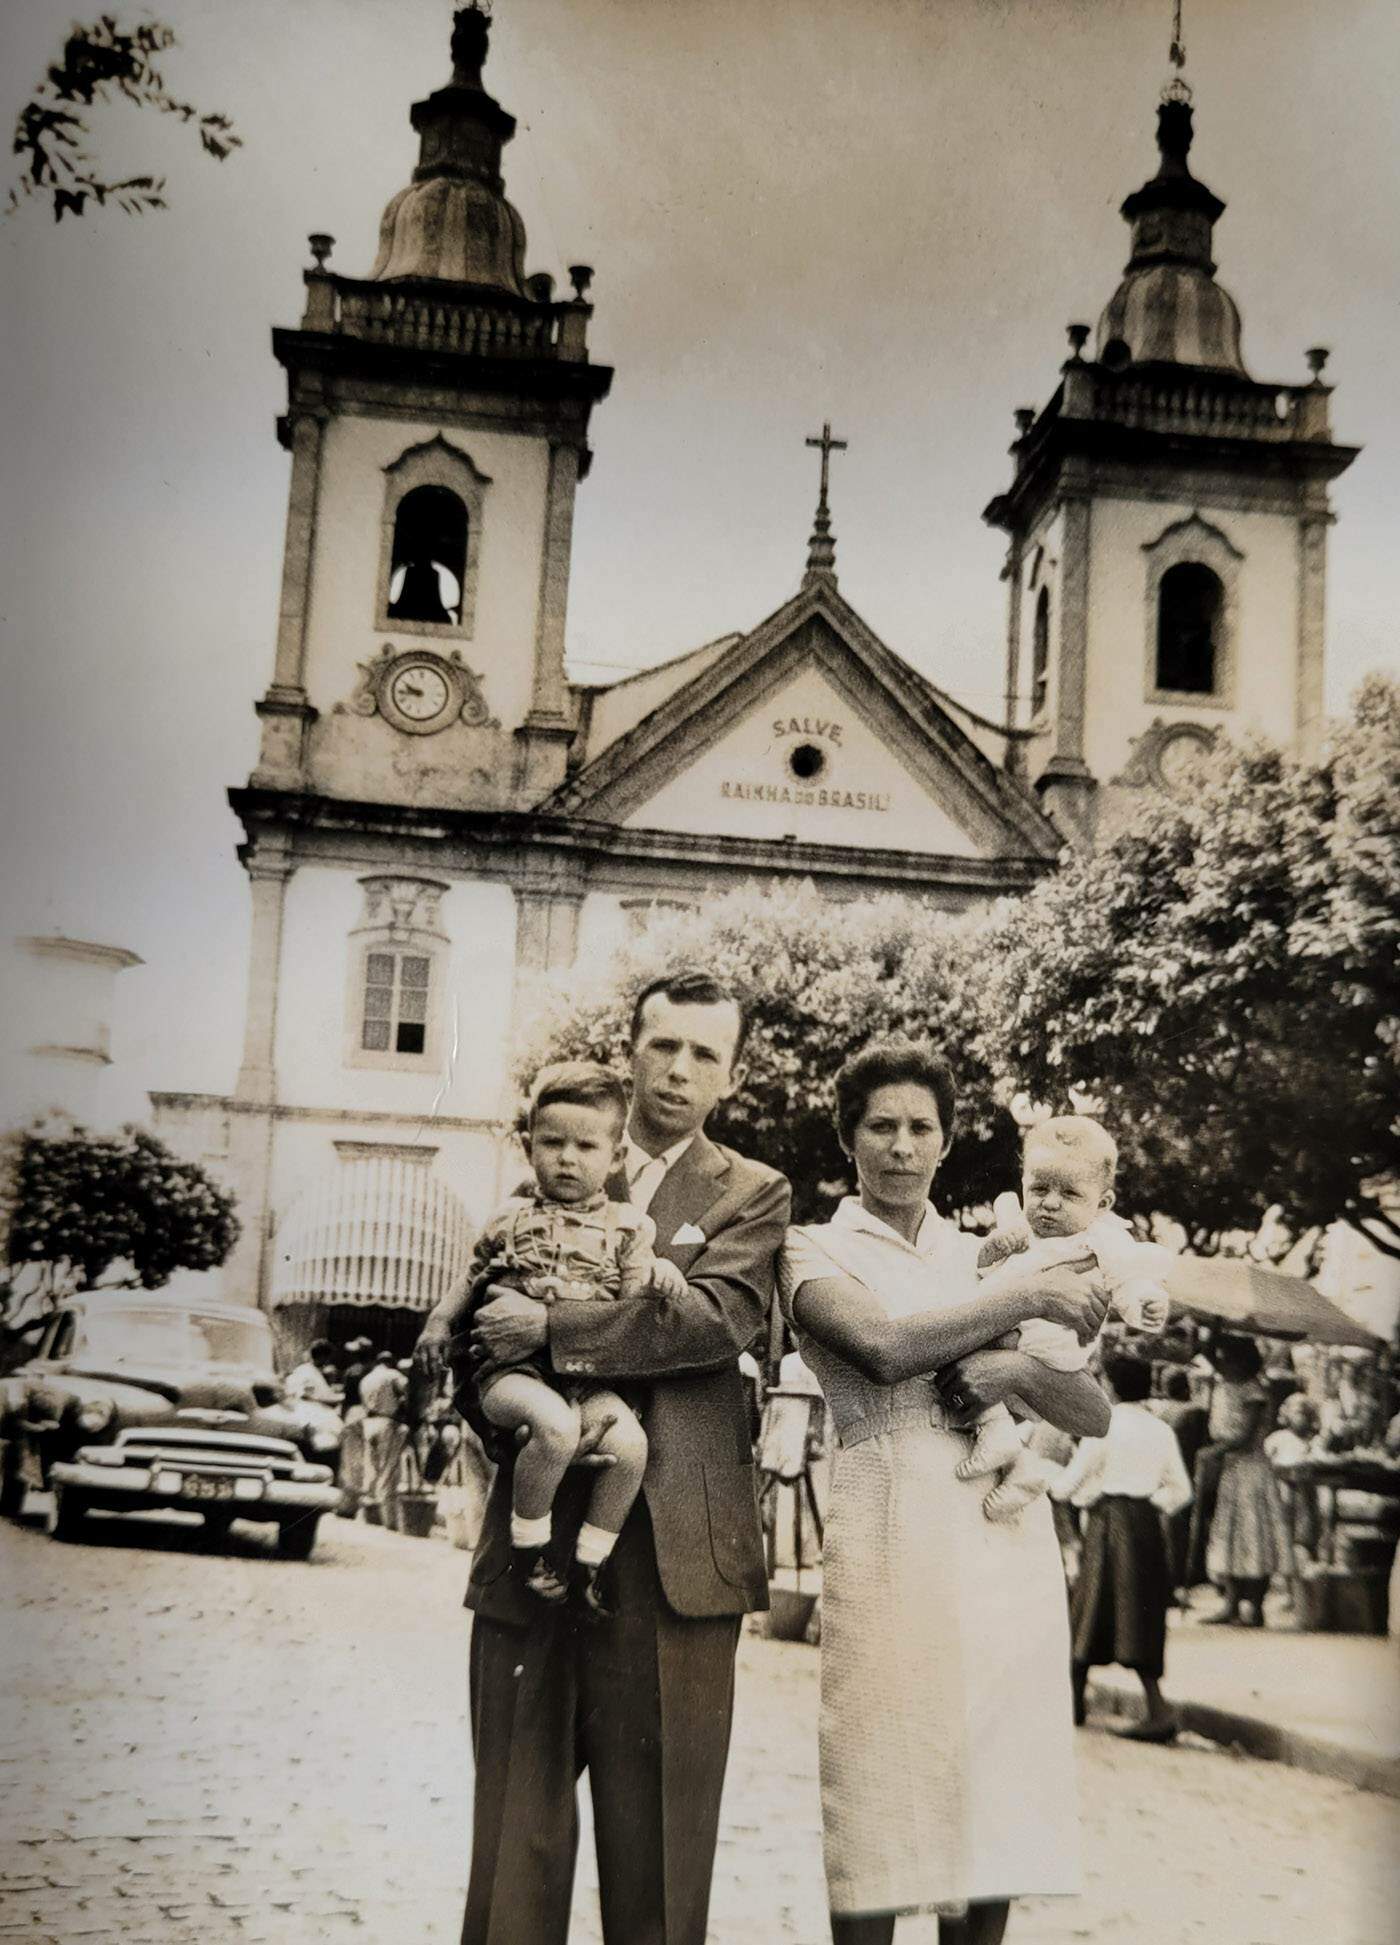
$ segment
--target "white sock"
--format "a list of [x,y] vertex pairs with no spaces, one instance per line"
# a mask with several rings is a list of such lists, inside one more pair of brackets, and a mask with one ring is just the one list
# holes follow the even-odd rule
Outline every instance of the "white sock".
[[600,1566],[610,1555],[615,1545],[618,1534],[585,1521],[580,1528],[575,1551],[577,1560],[587,1566]]
[[548,1512],[539,1518],[531,1519],[512,1512],[510,1520],[510,1539],[513,1549],[542,1549],[549,1543],[552,1530],[552,1516]]

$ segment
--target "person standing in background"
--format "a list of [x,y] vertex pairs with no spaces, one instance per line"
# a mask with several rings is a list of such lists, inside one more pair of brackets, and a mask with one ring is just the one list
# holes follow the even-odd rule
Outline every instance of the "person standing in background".
[[[1208,1409],[1193,1399],[1190,1378],[1185,1370],[1173,1369],[1166,1376],[1162,1397],[1152,1406],[1156,1413],[1174,1432],[1188,1477],[1194,1477],[1197,1458],[1207,1437]],[[1189,1503],[1169,1516],[1167,1522],[1167,1542],[1173,1585],[1179,1592],[1182,1606],[1186,1604],[1186,1579],[1191,1527],[1191,1508]]]
[[1088,1676],[1095,1666],[1117,1663],[1136,1674],[1144,1690],[1144,1720],[1121,1733],[1130,1740],[1166,1743],[1177,1734],[1177,1721],[1160,1688],[1165,1665],[1166,1621],[1173,1593],[1164,1522],[1189,1503],[1192,1489],[1173,1431],[1144,1407],[1152,1386],[1149,1365],[1122,1355],[1106,1359],[1102,1381],[1114,1407],[1106,1437],[1084,1439],[1060,1478],[1051,1484],[1051,1495],[1086,1512],[1082,1562],[1071,1603],[1072,1669],[1075,1722],[1084,1723]]

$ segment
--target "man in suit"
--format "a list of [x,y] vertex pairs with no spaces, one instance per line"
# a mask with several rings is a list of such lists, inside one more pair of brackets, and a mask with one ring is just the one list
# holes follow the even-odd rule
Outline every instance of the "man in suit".
[[[638,996],[631,1023],[633,1098],[625,1146],[626,1178],[609,1185],[652,1215],[658,1251],[685,1273],[685,1296],[625,1303],[573,1301],[549,1307],[504,1290],[477,1313],[475,1333],[486,1356],[505,1363],[546,1351],[555,1374],[626,1385],[640,1396],[649,1449],[643,1488],[612,1555],[614,1616],[591,1624],[572,1608],[545,1607],[509,1572],[510,1459],[498,1471],[471,1577],[471,1714],[476,1773],[472,1863],[462,1945],[565,1945],[577,1843],[576,1778],[589,1769],[604,1931],[608,1945],[703,1945],[733,1702],[734,1660],[742,1614],[768,1604],[745,1395],[737,1359],[766,1326],[776,1254],[789,1218],[790,1190],[784,1177],[707,1139],[703,1123],[739,1083],[746,1022],[740,1002],[707,974],[689,971],[654,982]],[[575,1470],[556,1499],[551,1557],[566,1574],[587,1495],[587,1474]]]

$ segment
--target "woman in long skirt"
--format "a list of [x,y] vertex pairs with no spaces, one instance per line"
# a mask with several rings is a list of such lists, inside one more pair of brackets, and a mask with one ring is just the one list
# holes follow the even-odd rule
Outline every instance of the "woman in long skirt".
[[1152,1385],[1149,1365],[1120,1355],[1107,1360],[1103,1384],[1114,1404],[1107,1437],[1085,1440],[1051,1491],[1057,1499],[1070,1501],[1086,1512],[1081,1568],[1070,1604],[1075,1721],[1084,1721],[1087,1680],[1093,1666],[1117,1663],[1138,1675],[1147,1705],[1142,1722],[1124,1733],[1133,1740],[1165,1742],[1176,1736],[1176,1721],[1159,1687],[1164,1671],[1167,1614],[1174,1590],[1164,1522],[1190,1502],[1191,1486],[1172,1428],[1143,1407]]

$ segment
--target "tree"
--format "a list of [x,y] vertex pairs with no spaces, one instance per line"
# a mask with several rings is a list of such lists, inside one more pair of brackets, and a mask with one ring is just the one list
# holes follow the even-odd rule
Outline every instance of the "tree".
[[959,1214],[984,1203],[1015,1178],[1016,1129],[1012,1117],[992,1099],[991,1074],[978,1048],[978,982],[966,922],[891,895],[833,908],[809,886],[805,889],[745,890],[717,900],[703,912],[656,921],[594,978],[544,990],[534,1032],[519,1067],[522,1084],[546,1061],[590,1057],[625,1067],[632,997],[650,978],[682,966],[703,966],[747,999],[754,1015],[742,1086],[711,1122],[711,1131],[789,1175],[798,1220],[821,1217],[854,1180],[837,1142],[832,1119],[835,1074],[846,1057],[873,1039],[897,1034],[938,1045],[955,1066],[962,1105],[957,1139],[935,1190],[942,1206]]
[[225,1261],[240,1231],[232,1200],[199,1165],[178,1160],[165,1145],[149,1133],[129,1125],[118,1135],[95,1135],[77,1125],[60,1132],[27,1131],[20,1136],[11,1192],[9,1255],[12,1273],[29,1264],[39,1270],[40,1290],[50,1299],[73,1290],[106,1287],[160,1288],[177,1268],[205,1270]]
[[1059,1104],[1074,1085],[1102,1098],[1104,1118],[1123,1144],[1122,1200],[1131,1211],[1174,1216],[1200,1253],[1216,1250],[1229,1231],[1254,1231],[1272,1207],[1295,1234],[1345,1216],[1388,1255],[1400,1257],[1400,1227],[1392,1195],[1400,1168],[1400,960],[1400,683],[1373,677],[1318,762],[1295,761],[1264,745],[1224,749],[1200,771],[1189,794],[1154,797],[1100,852],[1068,858],[1055,876],[989,919],[980,947],[989,975],[981,1053],[1005,1096],[1016,1089]]
[[50,67],[17,118],[13,149],[22,159],[18,185],[11,190],[8,207],[12,212],[24,197],[50,197],[56,222],[66,214],[81,216],[89,202],[102,206],[110,200],[129,214],[165,208],[165,180],[148,174],[107,181],[99,172],[99,163],[84,146],[88,133],[86,111],[119,95],[136,106],[153,108],[196,127],[203,152],[220,161],[242,144],[226,114],[202,111],[171,96],[157,65],[157,57],[178,44],[174,30],[160,22],[142,22],[124,30],[113,16],[103,15],[90,27],[73,26],[58,61]]

